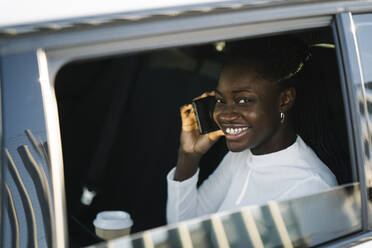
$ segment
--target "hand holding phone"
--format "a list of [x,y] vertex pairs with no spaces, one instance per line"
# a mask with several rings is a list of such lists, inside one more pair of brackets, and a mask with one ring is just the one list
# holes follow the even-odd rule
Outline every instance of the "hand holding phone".
[[[199,97],[198,97],[193,100],[193,104],[189,104],[182,106],[180,110],[182,122],[182,130],[180,140],[180,150],[187,154],[201,155],[208,151],[211,146],[218,140],[218,138],[224,135],[223,131],[218,128],[217,124],[214,123],[213,118],[213,107],[215,103],[214,96],[214,92],[210,93],[205,93]],[[212,128],[210,128],[210,121],[212,121]],[[196,106],[194,110],[194,106],[193,108],[194,101]],[[208,98],[210,96],[213,98]]]

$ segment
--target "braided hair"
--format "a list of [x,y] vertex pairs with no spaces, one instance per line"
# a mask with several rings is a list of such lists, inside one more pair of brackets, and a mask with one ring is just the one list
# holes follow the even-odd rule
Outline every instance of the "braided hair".
[[284,36],[273,36],[275,37],[254,39],[245,41],[237,41],[227,44],[225,51],[225,65],[249,65],[264,79],[275,82],[282,90],[296,85],[297,77],[296,76],[301,72],[305,63],[309,58],[310,55],[308,47],[298,39],[291,38]]

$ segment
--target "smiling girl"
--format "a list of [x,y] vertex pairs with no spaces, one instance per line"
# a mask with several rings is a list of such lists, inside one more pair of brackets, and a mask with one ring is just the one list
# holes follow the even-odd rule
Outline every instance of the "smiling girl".
[[[263,204],[271,200],[284,200],[318,192],[337,185],[335,176],[296,132],[293,119],[293,109],[296,97],[296,84],[302,83],[299,75],[310,55],[306,46],[296,40],[279,37],[267,39],[258,39],[245,42],[230,43],[226,49],[226,63],[220,75],[217,89],[213,92],[205,93],[199,97],[215,96],[216,102],[213,117],[220,130],[204,135],[199,135],[192,105],[186,105],[181,108],[182,128],[177,166],[169,172],[167,177],[168,185],[167,222],[171,223],[228,209],[232,209],[252,204]],[[212,175],[197,189],[199,160],[221,136],[225,136],[227,146],[229,151]]]

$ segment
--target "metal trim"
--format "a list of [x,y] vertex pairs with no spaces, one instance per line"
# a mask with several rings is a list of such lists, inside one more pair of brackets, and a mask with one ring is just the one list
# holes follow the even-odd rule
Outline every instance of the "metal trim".
[[357,1],[331,0],[326,1],[316,0],[300,1],[302,0],[277,0],[265,1],[253,0],[249,1],[239,0],[229,1],[206,3],[178,6],[176,5],[172,7],[147,9],[138,11],[131,11],[108,14],[101,14],[94,16],[89,16],[57,20],[46,21],[20,25],[0,26],[0,36],[9,37],[30,33],[38,33],[48,31],[57,31],[78,28],[82,26],[91,27],[109,24],[118,23],[136,22],[143,21],[153,21],[162,18],[173,18],[177,17],[209,13],[213,13],[224,12],[232,10],[249,10],[274,7],[283,7],[301,5],[320,5],[324,4],[331,5],[336,5],[340,8],[333,10],[336,11],[342,9],[350,11],[360,11],[371,10],[372,6],[370,1],[361,0]]
[[37,52],[37,58],[40,77],[39,81],[41,86],[42,95],[45,114],[46,129],[48,140],[48,147],[51,165],[51,176],[53,187],[52,186],[55,214],[54,218],[53,242],[53,246],[58,247],[67,247],[68,240],[67,229],[66,206],[64,180],[64,175],[61,143],[59,122],[57,105],[54,90],[49,81],[49,77],[48,66],[46,56],[43,50],[39,49]]

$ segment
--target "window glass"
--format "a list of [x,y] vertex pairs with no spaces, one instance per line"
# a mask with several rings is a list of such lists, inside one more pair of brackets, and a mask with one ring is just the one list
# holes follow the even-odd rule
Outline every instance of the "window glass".
[[[367,184],[369,194],[371,194],[372,182],[372,165],[371,150],[372,118],[372,69],[371,71],[372,63],[372,49],[371,45],[372,33],[372,14],[364,14],[362,15],[357,15],[353,16],[355,24],[355,29],[357,40],[362,69],[363,77],[364,94],[364,98],[359,100],[364,104],[367,111],[366,120],[365,119],[366,124],[365,129],[363,133],[366,140],[364,144],[366,152],[365,161],[365,168]],[[369,226],[372,227],[372,220],[369,215]],[[371,208],[371,201],[368,206]],[[372,197],[369,195],[369,200]]]
[[[224,66],[225,46],[244,44],[248,40],[241,40],[182,47],[69,63],[60,70],[56,78],[55,87],[59,111],[64,160],[69,229],[71,246],[83,246],[102,241],[95,233],[93,222],[98,212],[105,210],[121,210],[129,212],[134,222],[131,232],[133,234],[166,224],[167,174],[176,165],[180,144],[181,120],[179,111],[180,107],[203,93],[216,89]],[[265,198],[265,194],[260,195],[261,201],[252,203],[255,207],[231,214],[218,215],[180,225],[166,233],[159,231],[148,232],[135,236],[133,241],[123,240],[136,247],[151,242],[164,246],[187,242],[191,242],[195,247],[213,247],[217,244],[228,244],[238,247],[242,244],[260,242],[265,245],[276,246],[284,242],[291,242],[299,246],[319,244],[360,229],[360,199],[358,183],[354,184],[351,166],[344,105],[333,37],[330,27],[291,34],[296,39],[309,45],[299,61],[293,63],[296,68],[277,80],[289,80],[295,75],[305,80],[296,85],[296,100],[292,115],[296,128],[296,132],[311,149],[311,154],[325,166],[317,169],[333,173],[334,184],[327,185],[329,192],[316,194],[313,198],[301,198],[297,201],[281,201],[303,196],[289,187],[284,198]],[[221,138],[200,160],[199,178],[193,181],[199,186],[211,175],[227,153],[226,138]],[[215,110],[223,111],[230,103],[222,91],[218,91]],[[233,107],[252,104],[254,97],[242,97],[235,101]],[[249,187],[248,176],[241,181],[241,196],[233,202],[243,202],[245,189]],[[272,191],[280,184],[266,180],[260,188]],[[225,134],[235,135],[245,128],[226,128]],[[286,170],[277,169],[276,174],[287,176]],[[332,186],[349,185],[332,191]],[[268,87],[275,95],[278,90],[274,87]],[[312,193],[318,193],[320,189],[313,187]],[[332,209],[331,213],[319,209]],[[313,185],[319,185],[315,181],[323,179],[316,178]],[[269,200],[278,200],[267,205]],[[280,67],[280,62],[272,65]],[[222,189],[216,186],[216,192]],[[343,211],[350,208],[348,214]],[[282,55],[288,52],[283,49]],[[315,222],[312,216],[317,216]]]
[[[160,228],[136,234],[130,237],[119,238],[109,244],[113,247],[174,247],[170,245],[186,247],[301,247],[315,246],[360,230],[361,226],[361,201],[358,183],[340,187],[321,193],[296,199],[280,202],[271,202],[267,205],[261,206],[251,206],[244,208],[239,211],[216,214],[210,218],[206,217],[181,223],[175,226]],[[104,243],[94,247],[106,247]]]

